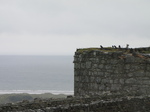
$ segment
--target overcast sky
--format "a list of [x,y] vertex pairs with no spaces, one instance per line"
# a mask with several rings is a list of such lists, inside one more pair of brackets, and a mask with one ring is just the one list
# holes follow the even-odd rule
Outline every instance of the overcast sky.
[[0,55],[50,55],[73,55],[76,49],[76,48],[97,47],[101,45],[105,46],[120,45],[125,48],[126,44],[130,45],[129,47],[150,47],[150,0],[0,0]]

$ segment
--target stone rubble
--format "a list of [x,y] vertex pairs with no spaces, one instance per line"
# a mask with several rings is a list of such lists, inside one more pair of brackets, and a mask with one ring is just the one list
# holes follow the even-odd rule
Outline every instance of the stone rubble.
[[117,96],[110,96],[104,97],[98,97],[80,98],[73,98],[49,100],[40,100],[40,102],[33,101],[25,103],[24,102],[20,102],[16,104],[9,104],[1,105],[0,108],[0,112],[150,112],[150,96],[136,96],[120,97],[120,98]]

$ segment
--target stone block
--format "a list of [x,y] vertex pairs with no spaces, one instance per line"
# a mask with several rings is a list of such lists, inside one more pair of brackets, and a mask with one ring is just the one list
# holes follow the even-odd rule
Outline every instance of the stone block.
[[108,70],[112,69],[112,65],[107,65],[106,64],[105,69]]
[[124,79],[119,79],[119,83],[122,84],[124,84]]
[[101,78],[99,77],[96,78],[96,83],[100,84],[101,82]]
[[93,63],[92,68],[98,68],[98,64],[94,64]]
[[76,76],[74,79],[76,81],[80,81],[80,78]]
[[111,79],[109,79],[109,83],[112,84],[115,82]]
[[89,61],[92,62],[96,59],[94,58],[88,58]]
[[131,64],[126,64],[125,67],[125,69],[130,69],[131,68]]
[[144,80],[143,79],[142,84],[150,85],[150,80]]
[[80,64],[79,63],[75,63],[74,66],[75,69],[80,69]]
[[111,87],[111,91],[118,91],[120,89],[120,85],[118,84],[112,84]]
[[136,79],[134,78],[128,78],[130,79],[126,79],[125,82],[125,83],[129,84],[137,82],[136,81]]
[[142,70],[140,71],[138,71],[134,72],[134,76],[137,76],[142,77],[146,75],[144,71]]
[[113,73],[113,69],[108,69],[107,72],[109,73]]
[[100,64],[99,67],[101,69],[105,68],[104,67],[104,64]]
[[87,76],[88,75],[88,71],[86,70],[85,69],[82,73],[82,75]]
[[90,81],[93,82],[95,81],[95,77],[90,77]]
[[101,77],[102,76],[104,76],[104,73],[102,72],[98,72],[98,74],[97,75]]
[[98,72],[96,71],[94,71],[94,76],[97,76],[98,74]]
[[89,77],[87,75],[85,78],[85,82],[88,83],[89,81]]
[[86,63],[86,67],[87,69],[91,68],[91,62],[89,61],[87,62]]
[[105,60],[101,60],[101,64],[102,62],[103,64],[107,62]]
[[132,85],[131,90],[136,91],[138,91],[139,90],[139,86],[137,85]]
[[134,77],[134,73],[130,72],[132,73],[128,73],[127,76],[130,77]]
[[103,84],[110,83],[109,79],[102,79],[101,82]]
[[117,84],[119,83],[119,79],[114,79],[114,83]]
[[146,65],[144,64],[140,64],[139,67],[140,70],[146,70]]
[[96,56],[97,53],[95,52],[93,52],[93,56]]
[[144,95],[146,95],[147,94],[147,90],[144,88],[140,88],[139,91],[140,92]]
[[150,77],[150,72],[146,71],[145,74],[147,77]]
[[95,63],[99,63],[99,59],[97,57],[95,60]]
[[149,70],[150,72],[150,64],[149,65],[148,64],[146,68],[148,72]]
[[81,68],[84,69],[85,67],[85,63],[81,63]]
[[106,72],[104,74],[105,79],[107,77],[109,77],[113,74]]
[[133,56],[127,56],[125,60],[126,63],[134,63],[135,59]]
[[144,80],[150,80],[150,77],[142,77],[139,79]]
[[136,59],[135,57],[135,62],[138,63],[144,63],[145,60],[143,58],[137,57]]
[[132,65],[131,67],[133,68],[131,69],[138,70],[140,69],[140,66],[138,65]]
[[149,96],[150,94],[150,89],[147,89],[146,91]]
[[103,84],[99,86],[99,90],[103,90],[104,92],[105,86]]
[[136,78],[136,80],[135,84],[139,85],[137,86],[142,85],[142,79],[139,77],[140,78]]
[[114,71],[114,74],[119,74],[119,72],[116,68]]
[[111,59],[110,62],[110,64],[114,65],[118,63],[118,60],[114,59]]

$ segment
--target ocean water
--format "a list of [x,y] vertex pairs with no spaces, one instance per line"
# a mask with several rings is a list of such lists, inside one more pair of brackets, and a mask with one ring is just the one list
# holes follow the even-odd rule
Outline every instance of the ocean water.
[[73,56],[28,56],[24,55],[20,56],[14,55],[13,56],[7,55],[8,56],[1,55],[0,58],[0,94],[13,93],[24,93],[37,94],[46,93],[61,94],[59,93],[68,94],[73,94],[74,86],[73,88],[74,83],[73,78],[74,76],[73,71],[74,73],[73,64]]

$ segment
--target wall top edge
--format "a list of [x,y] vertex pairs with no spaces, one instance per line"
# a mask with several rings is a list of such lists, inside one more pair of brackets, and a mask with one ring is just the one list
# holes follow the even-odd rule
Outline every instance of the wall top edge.
[[89,48],[77,49],[74,56],[75,58],[80,57],[84,58],[86,57],[90,57],[105,56],[103,57],[108,56],[112,58],[117,58],[115,57],[122,59],[124,59],[130,57],[137,57],[143,60],[147,60],[150,61],[150,47],[140,48],[115,48],[108,47],[104,48]]
[[150,55],[150,47],[146,47],[136,48],[115,48],[109,47],[106,47],[102,48],[82,48],[76,49],[76,52],[74,53],[78,54],[82,54],[94,52],[97,52],[105,54],[118,53],[124,53],[129,54],[134,53],[138,53],[146,55]]

